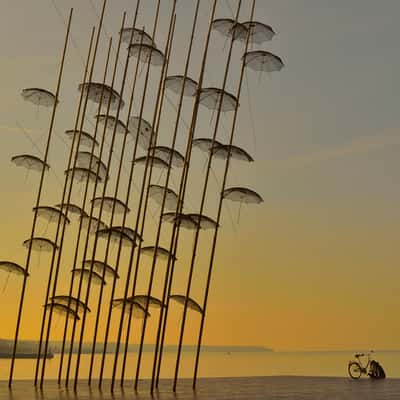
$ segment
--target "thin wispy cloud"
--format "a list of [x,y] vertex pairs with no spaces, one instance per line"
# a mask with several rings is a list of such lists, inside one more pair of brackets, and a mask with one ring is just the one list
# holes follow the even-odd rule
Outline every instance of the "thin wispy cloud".
[[274,160],[270,162],[274,167],[285,168],[297,168],[303,166],[307,166],[312,164],[333,161],[340,159],[347,158],[360,154],[366,154],[387,147],[400,145],[400,136],[393,135],[383,135],[368,137],[353,141],[341,147],[334,148],[297,156],[291,158],[280,160]]

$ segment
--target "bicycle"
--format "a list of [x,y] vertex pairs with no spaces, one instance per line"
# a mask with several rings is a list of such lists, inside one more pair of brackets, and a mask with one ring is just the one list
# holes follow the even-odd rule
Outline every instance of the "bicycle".
[[[371,372],[371,363],[372,361],[370,357],[372,352],[374,351],[371,351],[367,353],[358,353],[353,356],[357,359],[357,361],[353,360],[350,360],[348,364],[348,372],[351,378],[354,379],[359,379],[363,373],[364,374],[370,376]],[[367,363],[364,367],[361,360],[359,359],[362,357],[367,357]]]

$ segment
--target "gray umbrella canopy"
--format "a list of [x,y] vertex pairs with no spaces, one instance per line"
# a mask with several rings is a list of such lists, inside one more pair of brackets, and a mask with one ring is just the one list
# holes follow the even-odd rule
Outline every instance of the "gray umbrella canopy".
[[120,226],[112,226],[112,229],[118,231],[122,232],[128,236],[133,240],[140,241],[142,242],[143,240],[142,236],[137,232],[133,229],[125,226],[124,227]]
[[33,209],[34,213],[36,211],[38,217],[43,219],[47,221],[49,223],[56,223],[60,220],[61,223],[66,224],[70,224],[70,221],[63,212],[59,209],[54,207],[46,206],[40,206],[38,207],[34,207]]
[[151,160],[153,167],[158,168],[163,170],[167,170],[169,169],[169,165],[162,159],[158,157],[148,156],[144,156],[137,158],[133,161],[138,165],[144,165],[148,162],[150,163]]
[[138,319],[143,319],[147,318],[151,316],[147,311],[147,315],[145,309],[142,305],[137,302],[132,298],[126,298],[128,299],[121,298],[117,298],[119,299],[114,299],[112,302],[113,307],[122,309],[125,302],[125,308],[124,312],[127,313],[133,312],[132,313],[133,318]]
[[80,319],[79,315],[71,308],[64,304],[61,304],[56,302],[47,303],[44,307],[48,309],[52,309],[53,311],[54,312],[63,316],[67,316],[69,318],[79,321]]
[[117,134],[119,134],[124,135],[127,131],[129,134],[129,131],[127,127],[122,121],[111,115],[100,114],[95,116],[95,117],[98,121],[100,125],[105,126],[107,130],[112,132],[115,130]]
[[75,136],[75,143],[77,143],[80,134],[80,143],[79,141],[80,146],[84,147],[92,148],[93,146],[98,147],[99,145],[98,141],[90,134],[89,133],[85,131],[73,130],[66,130],[65,133],[68,137],[69,139],[73,140]]
[[190,97],[194,97],[196,95],[198,87],[198,83],[190,77],[186,77],[186,78],[182,75],[174,75],[168,76],[165,80],[165,85],[166,89],[170,90],[176,94],[180,95],[182,89],[182,85],[184,85],[184,89],[183,92],[184,96]]
[[162,205],[163,198],[165,192],[165,201],[164,208],[168,210],[173,210],[177,208],[178,202],[178,197],[176,193],[171,189],[167,188],[163,186],[152,184],[149,188],[149,194],[150,198],[154,200],[158,205]]
[[110,110],[117,110],[120,100],[122,109],[124,106],[124,102],[121,98],[118,92],[109,86],[108,85],[96,82],[87,82],[89,83],[79,84],[78,89],[79,91],[83,91],[85,96],[86,94],[89,100],[97,104],[99,104],[102,98],[102,106],[106,107],[110,101]]
[[154,41],[152,39],[150,35],[146,33],[143,29],[139,29],[130,27],[125,27],[127,28],[123,28],[120,32],[121,37],[121,41],[129,45],[134,44],[138,44],[142,43],[142,44],[151,46],[155,47]]
[[[170,254],[171,254],[168,250],[162,247],[158,246],[157,248],[156,255],[157,258],[167,260],[170,258]],[[153,257],[155,250],[155,246],[145,246],[147,247],[143,247],[142,246],[141,253],[148,256]],[[177,258],[171,255],[171,257],[175,260],[177,260]]]
[[285,66],[281,58],[269,52],[260,50],[258,51],[251,51],[246,53],[243,57],[245,62],[245,66],[255,71],[262,72],[274,72],[279,71]]
[[130,117],[128,125],[130,133],[135,139],[139,131],[138,143],[141,148],[147,151],[151,143],[152,127],[149,122],[142,118],[135,116],[132,117]]
[[13,262],[7,261],[0,261],[0,271],[3,271],[8,273],[12,273],[16,275],[29,276],[29,273],[21,266]]
[[214,229],[218,226],[219,226],[216,221],[215,221],[211,218],[207,216],[194,213],[186,214],[193,219],[199,226],[200,224],[200,229],[204,229],[205,230],[210,229]]
[[30,170],[40,172],[45,168],[45,170],[49,170],[50,166],[39,158],[33,155],[26,154],[22,154],[20,155],[16,155],[11,158],[11,162],[15,164],[16,166],[24,168],[28,170]]
[[210,87],[208,88],[201,89],[200,94],[200,103],[207,108],[214,111],[219,109],[221,101],[222,102],[221,107],[221,111],[224,112],[234,111],[236,108],[238,102],[235,96],[218,88]]
[[57,295],[51,298],[54,304],[55,303],[64,305],[69,306],[69,308],[76,311],[77,312],[82,311],[82,312],[86,310],[86,311],[91,312],[90,308],[82,301],[72,296],[64,295]]
[[62,204],[58,204],[54,207],[56,207],[64,211],[75,215],[88,217],[88,214],[80,207],[74,204],[70,203],[64,203]]
[[[213,143],[212,139],[208,138],[198,138],[193,140],[192,145],[192,146],[201,150],[204,152],[210,152],[212,147],[213,147]],[[214,149],[218,149],[223,144],[216,140],[214,140]]]
[[126,247],[129,246],[136,246],[136,244],[132,237],[123,231],[120,230],[115,227],[110,227],[112,228],[98,230],[97,232],[98,238],[100,238],[106,240],[111,240],[109,241],[118,245],[121,241],[121,245]]
[[109,227],[105,223],[97,218],[92,216],[91,218],[87,215],[82,215],[81,220],[82,218],[82,228],[86,229],[87,230],[89,229],[90,234],[94,234],[99,230],[106,229]]
[[102,161],[97,156],[86,151],[79,151],[77,155],[76,163],[76,167],[91,170],[96,175],[98,169],[98,177],[103,181],[107,178],[107,168],[106,164]]
[[154,156],[159,158],[166,162],[169,165],[171,159],[171,166],[182,168],[184,165],[184,158],[182,154],[178,151],[169,147],[165,146],[156,146],[150,149],[154,151]]
[[33,250],[43,252],[53,252],[53,251],[58,249],[58,246],[53,242],[49,239],[42,237],[33,237],[35,238],[25,240],[22,245],[27,248],[31,245]]
[[139,304],[145,309],[148,302],[148,308],[152,307],[153,308],[162,308],[163,306],[162,302],[159,299],[152,296],[142,295],[136,295],[134,296],[129,298],[130,300]]
[[223,194],[223,198],[229,200],[236,202],[244,203],[249,204],[258,204],[264,201],[262,197],[259,194],[252,190],[244,187],[232,187],[224,190]]
[[162,216],[162,220],[173,224],[179,225],[183,228],[190,230],[196,230],[199,226],[197,222],[193,218],[186,214],[180,213],[176,214],[175,212],[167,212],[169,213],[164,213]]
[[[241,23],[250,33],[250,43],[261,45],[268,41],[271,41],[276,34],[271,26],[255,21],[250,22],[249,21]],[[246,37],[239,39],[245,41]]]
[[218,32],[225,37],[229,38],[233,37],[234,40],[245,40],[247,35],[247,27],[240,23],[236,22],[232,19],[224,18],[220,18],[222,19],[217,19],[213,20],[212,25],[212,29]]
[[83,263],[83,268],[87,269],[87,270],[91,269],[95,272],[102,276],[118,279],[119,279],[119,276],[115,269],[109,265],[102,261],[96,260],[85,260]]
[[115,212],[116,214],[120,214],[129,213],[130,211],[129,207],[126,206],[125,203],[118,199],[113,197],[105,196],[103,197],[97,197],[91,201],[93,203],[93,207],[98,208],[102,206],[104,211],[111,212]]
[[[199,304],[195,301],[189,297],[187,299],[187,307],[202,314],[204,312],[203,311]],[[186,296],[182,295],[170,295],[169,298],[174,301],[182,305],[184,305],[186,301]]]
[[75,268],[71,271],[74,277],[78,276],[87,281],[91,280],[91,284],[92,283],[96,285],[106,285],[106,283],[104,279],[97,272],[82,268]]
[[253,162],[254,160],[245,150],[237,146],[231,145],[221,145],[217,146],[214,146],[213,153],[213,155],[217,158],[225,160],[227,159],[229,154],[231,158],[236,160],[249,162]]
[[55,95],[49,91],[44,89],[38,88],[24,88],[21,94],[24,100],[28,101],[38,106],[49,107],[53,107],[56,101]]
[[88,181],[93,183],[97,181],[97,183],[101,183],[103,181],[99,174],[97,176],[96,172],[90,169],[82,167],[74,167],[76,168],[71,168],[65,171],[65,175],[67,175],[68,179],[72,178],[79,183],[82,183]]
[[129,46],[128,51],[129,51],[129,55],[134,57],[138,57],[140,52],[140,62],[147,64],[149,61],[151,65],[156,66],[163,66],[165,57],[162,52],[152,45],[136,43]]

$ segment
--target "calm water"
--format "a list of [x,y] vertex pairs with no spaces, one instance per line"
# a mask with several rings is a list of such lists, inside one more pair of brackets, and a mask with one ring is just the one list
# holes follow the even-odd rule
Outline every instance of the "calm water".
[[[229,353],[204,352],[200,361],[199,377],[232,377],[255,376],[298,376],[347,377],[347,361],[352,358],[353,352],[271,352],[249,353],[245,352],[239,353],[233,352]],[[400,378],[400,352],[378,352],[373,355],[383,366],[388,377],[395,378]],[[15,379],[31,379],[34,372],[35,361],[21,359],[16,361]],[[193,372],[194,353],[183,353],[181,364],[180,376],[190,378]],[[165,353],[162,378],[171,378],[173,374],[176,356],[174,352]],[[59,354],[51,360],[47,360],[46,378],[51,379],[57,378],[59,359]],[[144,353],[142,363],[141,378],[145,379],[151,376],[151,370],[152,362],[151,353]],[[130,353],[127,368],[127,378],[133,377],[135,372],[136,353]],[[80,366],[80,377],[84,379],[87,375],[90,357],[82,354]],[[8,379],[9,365],[9,360],[1,359],[0,364],[0,380]],[[104,378],[111,377],[113,356],[108,355]],[[96,358],[95,371],[98,371],[100,356]],[[92,377],[97,378],[96,373]]]

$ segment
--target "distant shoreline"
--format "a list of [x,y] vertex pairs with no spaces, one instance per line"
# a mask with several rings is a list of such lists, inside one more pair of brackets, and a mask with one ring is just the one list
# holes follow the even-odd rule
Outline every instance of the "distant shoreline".
[[[273,352],[273,350],[269,348],[260,346],[224,346],[204,345],[201,352],[216,353],[256,353]],[[17,358],[36,358],[36,356],[32,357],[30,356],[37,354],[39,344],[37,341],[29,340],[19,342],[19,350],[17,353]],[[13,342],[10,340],[0,339],[0,359],[10,358],[12,354],[12,350]],[[62,343],[60,342],[49,342],[49,352],[51,355],[61,353]],[[84,343],[82,347],[82,354],[87,354],[92,352],[92,344]],[[183,352],[194,352],[197,350],[197,346],[193,345],[185,345],[181,348]],[[178,349],[176,345],[167,345],[163,348],[165,352],[174,352]],[[116,343],[108,343],[107,348],[107,353],[114,353],[116,348]],[[143,352],[150,352],[154,351],[155,344],[148,344],[143,347]],[[136,352],[139,350],[139,346],[135,344],[131,344],[128,348],[128,352]],[[95,353],[103,353],[103,343],[97,343],[96,346]],[[66,347],[65,352],[69,351],[69,347]]]

